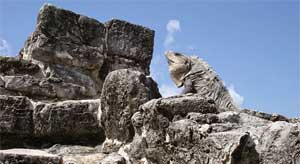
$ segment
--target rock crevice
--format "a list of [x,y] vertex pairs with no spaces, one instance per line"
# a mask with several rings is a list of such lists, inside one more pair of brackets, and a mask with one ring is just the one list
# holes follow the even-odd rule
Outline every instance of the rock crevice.
[[[19,59],[10,57],[0,57],[0,163],[55,164],[199,164],[300,164],[300,118],[291,119],[277,114],[270,114],[246,109],[238,110],[225,87],[218,76],[206,62],[177,53],[169,52],[168,58],[172,77],[175,83],[179,86],[184,85],[187,92],[177,96],[162,98],[159,92],[157,84],[149,75],[149,66],[151,61],[153,50],[154,31],[145,27],[120,20],[114,19],[105,23],[98,22],[97,20],[46,4],[40,10],[35,31],[29,37],[19,55]],[[189,68],[188,62],[193,65],[193,69]]]
[[[80,88],[77,92],[80,96],[68,95],[68,91],[60,92],[62,95],[55,95],[59,100],[72,99],[79,99],[96,98],[100,96],[103,83],[109,72],[119,69],[129,68],[134,69],[149,75],[149,68],[152,56],[154,40],[154,31],[145,27],[120,20],[114,19],[104,23],[98,22],[97,20],[77,14],[73,12],[56,7],[52,5],[46,4],[41,9],[39,13],[35,30],[26,42],[24,47],[20,52],[20,58],[36,64],[40,69],[44,78],[58,79],[63,83],[69,82]],[[41,93],[47,99],[54,97]],[[22,93],[24,91],[19,89],[14,89]],[[55,85],[50,82],[50,85]],[[75,81],[82,79],[81,81]]]

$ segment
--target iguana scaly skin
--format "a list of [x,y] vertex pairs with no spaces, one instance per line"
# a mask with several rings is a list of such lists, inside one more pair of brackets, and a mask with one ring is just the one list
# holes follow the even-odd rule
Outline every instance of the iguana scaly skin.
[[216,73],[206,62],[199,58],[195,56],[186,56],[180,53],[170,51],[166,51],[165,55],[168,61],[169,69],[172,79],[175,83],[178,88],[184,86],[183,94],[190,93],[194,93],[204,97],[205,98],[214,100],[219,107],[224,110],[232,110],[236,111],[238,108],[233,101],[233,100],[228,91],[221,80]]

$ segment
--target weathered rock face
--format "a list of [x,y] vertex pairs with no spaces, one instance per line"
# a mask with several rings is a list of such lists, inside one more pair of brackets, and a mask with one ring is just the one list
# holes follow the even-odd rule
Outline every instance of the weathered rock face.
[[[128,133],[125,140],[130,140],[134,132],[127,120],[127,116],[130,123],[130,115],[126,115],[127,110],[132,113],[142,104],[153,98],[160,97],[155,81],[145,76],[150,74],[149,67],[152,56],[154,36],[154,31],[144,27],[119,20],[112,20],[105,23],[98,22],[97,20],[46,4],[41,9],[38,16],[36,28],[25,44],[24,48],[20,51],[19,58],[7,57],[0,57],[0,131],[0,149],[18,147],[33,148],[41,148],[48,147],[56,143],[67,144],[94,145],[102,143],[105,137],[104,132],[100,125],[101,108],[99,108],[99,100],[105,78],[111,72],[119,69],[130,68],[130,73],[122,75],[127,78],[128,85],[123,88],[116,92],[129,91],[124,97],[128,102],[123,103],[125,111],[121,118],[123,123],[119,128],[124,128],[124,132]],[[100,163],[125,163],[124,158],[117,154],[113,154],[101,161],[106,155],[94,150],[90,157],[94,157],[90,160],[79,153],[75,158],[69,156],[63,161],[73,163]],[[120,160],[109,161],[118,155]],[[31,164],[36,161],[26,161]],[[131,78],[137,78],[134,82]],[[40,160],[46,163],[47,160]],[[4,156],[9,158],[9,154]]]
[[104,57],[105,35],[105,28],[103,24],[93,19],[73,13],[73,12],[57,8],[54,6],[45,4],[41,9],[38,16],[37,25],[35,31],[27,41],[22,52],[22,58],[28,60],[34,60],[42,62],[46,64],[55,64],[78,68],[81,68],[91,70],[98,68],[98,69],[102,66]]
[[62,157],[63,159],[63,163],[66,164],[94,164],[101,163],[99,162],[105,158],[108,155],[100,152],[97,145],[97,147],[80,146],[76,145],[61,145],[57,144],[55,145],[54,145],[48,149],[44,150],[47,152],[51,154],[57,155]]
[[116,153],[112,153],[110,154],[102,160],[101,160],[100,164],[126,164],[126,162],[125,158],[120,155]]
[[108,73],[114,70],[125,68],[129,68],[141,71],[147,75],[149,74],[149,66],[151,61],[153,49],[154,31],[144,27],[119,20],[112,20],[104,24],[94,19],[46,4],[41,9],[38,16],[36,28],[32,35],[27,40],[24,47],[21,51],[19,57],[25,60],[19,60],[11,58],[0,59],[1,66],[0,71],[6,76],[13,76],[11,77],[4,77],[5,83],[4,89],[0,88],[0,94],[6,94],[12,91],[12,95],[24,95],[35,99],[48,100],[88,99],[93,98],[97,98],[100,96],[103,83]]
[[37,103],[35,108],[33,117],[34,123],[34,132],[35,136],[42,137],[52,138],[56,143],[73,143],[82,144],[87,143],[94,144],[98,144],[102,142],[105,136],[103,130],[100,128],[98,118],[97,119],[99,104],[99,100],[82,100],[80,101],[67,101],[55,103]]
[[74,145],[76,146],[68,145],[61,145],[57,144],[46,150],[44,150],[48,153],[60,156],[62,156],[64,164],[126,164],[126,160],[120,154],[116,153],[106,154],[101,152],[100,146],[92,147]]
[[[299,134],[300,128],[299,124],[293,124],[281,121],[279,121],[268,125],[261,134],[260,142],[258,143],[262,144],[257,148],[260,150],[261,163],[264,164],[273,163],[277,163],[281,164],[288,163],[296,164],[299,163],[300,159],[300,138]],[[256,131],[251,132],[256,135],[258,135]]]
[[15,96],[10,96],[0,95],[0,141],[1,139],[0,145],[0,149],[6,148],[10,148],[23,146],[23,144],[27,138],[31,138],[33,131],[33,105],[28,98],[20,96],[14,97]]
[[41,150],[23,149],[0,150],[0,163],[16,163],[37,164],[41,163],[66,164],[199,164],[300,164],[300,118],[289,119],[276,114],[270,114],[249,110],[236,110],[225,88],[216,74],[206,63],[189,57],[168,57],[171,68],[172,77],[178,85],[184,84],[188,91],[197,90],[196,94],[191,93],[161,99],[156,83],[149,77],[149,66],[152,56],[154,31],[141,26],[118,20],[112,20],[104,24],[90,18],[50,5],[44,5],[39,14],[36,29],[28,39],[18,59],[10,57],[0,57],[0,149],[17,148],[35,148]]
[[12,149],[10,150],[0,150],[0,162],[2,163],[17,164],[21,163],[32,164],[43,164],[47,163],[56,164],[62,164],[62,158],[58,156],[47,153],[43,151],[38,150],[22,149]]
[[48,147],[56,143],[71,144],[78,144],[93,145],[100,144],[105,138],[103,129],[99,126],[98,116],[99,100],[63,101],[65,102],[52,103],[34,102],[23,96],[10,96],[0,95],[0,133],[1,137],[0,148],[27,147]]
[[32,119],[33,111],[33,106],[29,99],[25,97],[21,96],[14,97],[10,96],[0,95],[0,133],[3,134],[8,134],[27,135],[31,135],[33,131],[33,117]]
[[[211,104],[211,111],[195,110],[195,107],[191,106],[189,101],[180,101],[182,99],[189,99],[193,100],[192,96],[183,95],[174,97],[152,100],[141,106],[139,113],[134,115],[135,122],[139,122],[135,129],[135,137],[131,143],[121,148],[119,152],[132,161],[146,161],[149,163],[167,163],[170,161],[176,164],[204,163],[213,164],[252,164],[289,163],[292,161],[296,164],[299,160],[299,131],[300,129],[299,124],[294,124],[283,121],[273,121],[266,118],[257,117],[256,115],[250,115],[244,112],[214,112],[213,108],[214,104]],[[176,111],[176,105],[179,101],[187,113],[181,113],[180,117],[174,117],[177,113],[165,112],[169,110]],[[204,102],[203,107],[207,108]],[[201,109],[201,105],[196,105]]]
[[160,97],[158,90],[157,85],[152,79],[146,76],[140,72],[127,69],[122,69],[111,72],[107,77],[103,86],[101,98],[101,123],[104,129],[105,129],[106,139],[105,143],[103,145],[103,150],[110,152],[119,148],[123,144],[130,141],[133,138],[134,132],[133,128],[130,122],[132,116],[139,108],[139,106],[154,98]]
[[[38,65],[37,65],[25,60],[13,58],[11,57],[0,57],[0,95],[10,95],[15,96],[22,95],[21,91],[18,86],[19,85],[23,86],[22,90],[28,90],[28,86],[24,86],[28,80],[26,82],[19,80],[25,75],[28,77],[36,76],[37,77],[41,77],[42,73]],[[38,85],[37,83],[32,81],[31,83],[33,83],[30,85]],[[24,96],[27,93],[23,93]]]
[[14,58],[8,57],[4,57],[0,56],[0,75],[4,76],[17,75],[22,75],[26,74],[31,75],[36,75],[40,73],[41,73],[40,69],[37,65],[25,60]]
[[162,113],[171,120],[175,120],[177,119],[184,118],[187,114],[191,112],[204,113],[218,113],[220,112],[216,105],[213,101],[202,98],[198,96],[190,95],[187,95],[183,96],[174,96],[167,98],[163,98],[150,101],[142,106],[142,108],[146,108],[143,110],[152,110],[154,109],[149,109],[155,107]]
[[48,99],[53,101],[62,99],[79,99],[83,97],[84,96],[89,97],[87,98],[92,97],[93,93],[96,93],[92,90],[87,90],[87,88],[73,83],[66,83],[58,79],[50,78],[38,78],[25,74],[27,75],[19,76],[3,76],[2,78],[5,84],[4,88],[6,88],[3,90],[14,93],[9,95],[22,95],[27,96],[36,100],[46,100]]
[[[104,24],[107,28],[107,42],[108,58],[114,59],[110,62],[113,62],[112,66],[112,70],[124,68],[130,68],[137,67],[139,71],[144,72],[147,76],[149,73],[149,66],[151,61],[154,43],[153,42],[154,32],[148,29],[141,26],[131,24],[127,22],[118,20],[112,20]],[[120,64],[115,63],[119,62]]]
[[240,111],[243,113],[246,113],[250,115],[258,117],[264,119],[269,120],[274,122],[275,121],[284,121],[289,122],[289,119],[281,115],[277,114],[270,114],[257,111],[254,110],[244,109]]

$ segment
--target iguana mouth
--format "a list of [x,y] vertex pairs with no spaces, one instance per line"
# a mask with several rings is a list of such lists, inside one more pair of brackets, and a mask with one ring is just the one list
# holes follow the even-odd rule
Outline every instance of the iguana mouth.
[[168,64],[172,63],[172,64],[176,62],[172,61],[174,60],[168,59]]

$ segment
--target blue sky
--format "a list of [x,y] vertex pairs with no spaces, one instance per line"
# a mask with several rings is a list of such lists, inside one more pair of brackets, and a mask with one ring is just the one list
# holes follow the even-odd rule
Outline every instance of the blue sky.
[[142,1],[133,0],[127,1],[101,1],[97,0],[73,1],[67,0],[63,1],[17,0],[0,0],[0,54],[15,55],[23,46],[26,39],[34,30],[37,14],[43,3],[48,2],[63,8],[98,19],[102,23],[112,18],[116,18],[143,25],[155,30],[155,43],[153,57],[151,65],[151,75],[158,82],[161,92],[166,96],[180,93],[169,77],[166,60],[163,55],[164,51],[169,49],[200,57],[207,61],[216,71],[229,88],[235,99],[242,107],[272,113],[278,113],[290,117],[300,117],[299,44],[299,2],[295,0],[239,0],[232,0],[226,1],[222,0],[176,1],[169,2],[165,0],[157,1],[150,0]]

